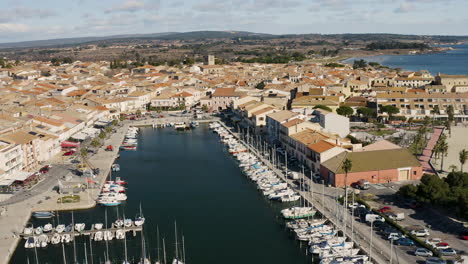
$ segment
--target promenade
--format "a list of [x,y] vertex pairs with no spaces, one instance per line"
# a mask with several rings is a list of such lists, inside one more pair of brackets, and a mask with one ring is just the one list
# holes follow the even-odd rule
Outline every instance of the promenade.
[[[336,202],[335,197],[344,195],[344,190],[339,188],[330,187],[326,187],[322,184],[311,183],[311,192],[306,192],[297,190],[306,201],[314,206],[321,214],[335,225],[339,229],[343,230],[343,223],[346,223],[346,236],[350,239],[367,254],[371,256],[374,263],[390,263],[390,262],[403,264],[416,262],[412,257],[398,247],[394,246],[392,256],[390,255],[391,249],[391,244],[376,234],[375,231],[371,231],[371,227],[365,223],[356,221],[351,215],[348,209],[344,210],[342,205]],[[282,171],[279,170],[267,160],[254,148],[244,143],[254,155],[255,154],[273,171],[284,181],[290,186],[294,188],[293,180],[287,178]],[[225,128],[233,134],[237,139],[242,141],[237,133],[233,132],[229,127],[225,126],[223,122],[218,122]],[[345,210],[347,217],[342,217]],[[372,240],[372,250],[370,249]]]
[[34,187],[30,191],[16,195],[0,203],[6,210],[0,217],[0,264],[7,264],[21,239],[19,235],[28,221],[33,211],[53,211],[86,209],[94,207],[96,204],[95,200],[111,169],[111,167],[118,154],[118,148],[121,144],[129,125],[125,124],[117,128],[117,132],[112,134],[109,138],[104,141],[104,146],[112,145],[116,148],[111,152],[105,151],[103,147],[98,150],[96,154],[88,158],[93,166],[100,169],[100,173],[95,180],[100,188],[89,189],[79,194],[81,202],[64,204],[57,203],[57,200],[60,196],[54,188],[58,185],[58,179],[65,175],[72,167],[61,164],[56,164],[52,163],[52,168],[45,180]]
[[432,132],[431,137],[428,141],[427,144],[422,153],[418,158],[423,167],[423,173],[432,174],[437,175],[436,169],[431,165],[431,161],[434,147],[435,147],[440,137],[444,130],[444,128],[442,127],[434,127],[433,134]]

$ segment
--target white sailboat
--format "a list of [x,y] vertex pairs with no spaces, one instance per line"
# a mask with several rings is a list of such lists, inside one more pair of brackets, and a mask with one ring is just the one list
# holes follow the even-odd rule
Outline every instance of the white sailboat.
[[184,263],[180,258],[179,260],[179,256],[178,252],[179,250],[178,248],[177,231],[177,226],[175,221],[175,257],[172,262],[172,264],[184,264]]

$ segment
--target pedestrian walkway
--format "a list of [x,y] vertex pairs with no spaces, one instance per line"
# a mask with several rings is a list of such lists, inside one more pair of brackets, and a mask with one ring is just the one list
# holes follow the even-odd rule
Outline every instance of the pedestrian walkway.
[[430,163],[432,156],[433,151],[438,141],[444,130],[444,128],[442,127],[434,127],[434,130],[424,150],[423,149],[422,155],[418,157],[418,158],[421,163],[423,167],[423,173],[432,174],[437,174],[436,170],[434,168]]

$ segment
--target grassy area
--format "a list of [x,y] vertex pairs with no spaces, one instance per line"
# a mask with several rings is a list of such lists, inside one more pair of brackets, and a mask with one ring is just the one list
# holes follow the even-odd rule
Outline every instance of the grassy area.
[[70,196],[65,196],[57,199],[57,203],[76,203],[80,201],[80,196],[78,195],[74,195]]
[[382,130],[378,129],[380,130],[368,131],[368,133],[376,136],[380,136],[391,135],[395,133],[397,131],[393,130]]

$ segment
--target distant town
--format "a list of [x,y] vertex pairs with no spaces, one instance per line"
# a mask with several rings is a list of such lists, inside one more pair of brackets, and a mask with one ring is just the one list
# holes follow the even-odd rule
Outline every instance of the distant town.
[[[271,63],[248,61],[227,62],[217,59],[215,55],[207,55],[199,62],[152,65],[131,60],[81,61],[59,58],[52,61],[28,61],[1,59],[0,78],[0,185],[2,192],[1,212],[7,215],[19,192],[33,191],[47,179],[47,172],[57,163],[75,166],[85,174],[96,166],[88,153],[110,147],[118,148],[122,138],[116,138],[122,126],[135,124],[155,126],[157,121],[174,115],[187,116],[194,122],[205,119],[222,121],[247,137],[260,138],[291,162],[307,169],[315,183],[338,188],[352,187],[372,196],[386,195],[391,202],[361,196],[361,201],[387,219],[393,219],[402,230],[411,226],[422,227],[404,231],[418,239],[432,251],[439,252],[431,241],[423,241],[425,234],[419,236],[418,230],[436,233],[457,251],[466,253],[466,229],[462,226],[468,219],[468,204],[465,166],[468,156],[465,125],[468,121],[468,76],[439,73],[434,75],[424,70],[412,72],[386,67],[374,62],[358,60],[351,64],[325,61],[319,62]],[[442,231],[443,220],[429,225],[419,215],[419,208],[425,204],[446,209],[438,211],[434,218],[459,219],[452,233]],[[93,182],[94,171],[79,180],[84,186]],[[49,182],[49,185],[68,185],[65,173],[56,177],[64,183]],[[95,202],[81,196],[87,206]],[[376,185],[373,195],[367,190]]]

